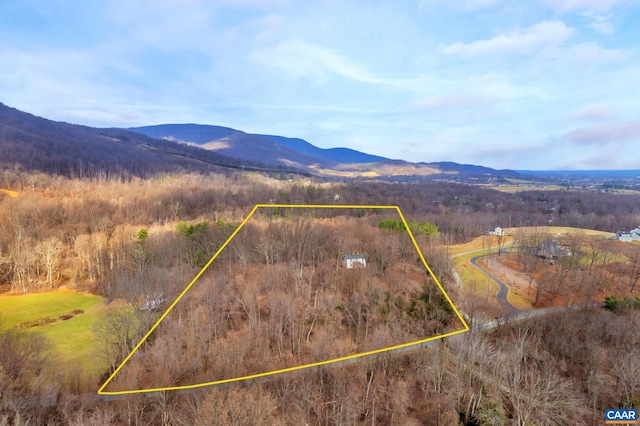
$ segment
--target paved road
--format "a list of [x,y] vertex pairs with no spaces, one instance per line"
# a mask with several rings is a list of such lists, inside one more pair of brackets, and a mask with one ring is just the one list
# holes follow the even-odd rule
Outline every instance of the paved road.
[[502,308],[504,313],[508,317],[513,316],[522,311],[516,308],[508,301],[507,296],[509,290],[505,283],[478,263],[478,259],[489,256],[491,255],[480,255],[474,257],[470,259],[470,263],[474,266],[480,270],[492,280],[499,285],[499,291],[496,296],[496,299]]
[[[514,307],[508,300],[507,295],[509,290],[506,284],[493,274],[477,262],[478,259],[496,254],[497,253],[491,253],[491,250],[500,248],[501,246],[500,253],[509,253],[509,247],[514,243],[510,241],[500,245],[502,246],[495,245],[488,247],[489,253],[484,252],[486,251],[483,249],[477,249],[464,252],[453,255],[454,258],[480,252],[485,253],[473,257],[469,260],[472,265],[480,270],[499,286],[499,291],[496,296],[496,299],[502,308],[506,317],[511,317],[516,315],[522,311]],[[459,283],[462,281],[454,268],[454,275]]]

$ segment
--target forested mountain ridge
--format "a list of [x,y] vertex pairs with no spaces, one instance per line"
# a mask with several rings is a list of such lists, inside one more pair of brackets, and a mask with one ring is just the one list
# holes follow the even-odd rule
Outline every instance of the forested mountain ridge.
[[476,165],[465,165],[449,162],[416,163],[374,155],[343,147],[323,149],[316,146],[303,139],[272,135],[252,134],[231,128],[211,125],[189,124],[162,124],[158,125],[129,128],[128,130],[141,133],[151,137],[197,145],[230,157],[248,161],[259,161],[272,165],[294,165],[301,168],[306,168],[318,174],[333,174],[327,168],[343,177],[364,177],[385,179],[402,177],[423,179],[450,178],[456,175],[464,179],[473,176],[518,176],[516,172],[509,170],[498,170]]
[[322,162],[326,162],[297,151],[286,146],[278,143],[265,136],[248,134],[244,132],[224,127],[194,124],[166,124],[168,125],[149,126],[127,129],[153,138],[176,142],[183,144],[194,145],[209,151],[244,161],[258,162],[273,166],[293,166],[303,169],[310,165]]
[[305,165],[319,164],[332,165],[352,163],[371,163],[389,160],[384,157],[363,153],[359,151],[347,148],[334,148],[326,149],[320,148],[302,139],[271,135],[251,134],[242,131],[220,126],[193,124],[162,124],[158,125],[129,128],[128,130],[141,133],[151,137],[172,140],[199,145],[207,149],[213,150],[235,158],[248,159],[260,158],[264,161],[276,163],[284,161],[295,161]]
[[98,128],[53,121],[12,108],[0,103],[0,166],[8,168],[21,168],[28,171],[37,171],[70,177],[96,176],[100,174],[110,176],[114,175],[146,177],[159,172],[178,171],[194,171],[199,172],[222,171],[220,167],[264,169],[264,165],[258,162],[242,161],[197,147],[166,140],[152,138],[138,133],[116,128]]
[[[223,172],[220,167],[282,173],[292,173],[338,179],[363,178],[405,180],[455,179],[465,181],[518,175],[508,170],[499,171],[479,166],[460,165],[455,163],[412,163],[401,160],[392,160],[346,148],[321,149],[301,139],[269,135],[253,135],[225,127],[197,125],[161,125],[135,129],[99,128],[53,121],[0,104],[0,165],[9,168],[17,168],[27,171],[37,171],[70,177],[80,177],[98,175],[131,175],[145,177],[155,173],[172,171]],[[146,135],[139,130],[145,129]]]

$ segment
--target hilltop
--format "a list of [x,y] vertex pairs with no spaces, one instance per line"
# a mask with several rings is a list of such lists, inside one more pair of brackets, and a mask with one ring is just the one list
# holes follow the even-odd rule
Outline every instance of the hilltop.
[[99,128],[54,121],[12,108],[0,103],[0,126],[2,130],[0,148],[4,154],[0,166],[73,177],[102,175],[145,176],[160,172],[192,171],[199,172],[222,172],[239,169],[282,174],[294,174],[325,179],[346,179],[361,178],[398,181],[449,180],[474,183],[519,176],[516,172],[505,170],[500,171],[480,166],[462,165],[450,162],[442,163],[414,163],[377,156],[346,148],[323,149],[301,139],[272,135],[251,134],[225,127],[193,124],[172,124],[125,129],[117,128]]

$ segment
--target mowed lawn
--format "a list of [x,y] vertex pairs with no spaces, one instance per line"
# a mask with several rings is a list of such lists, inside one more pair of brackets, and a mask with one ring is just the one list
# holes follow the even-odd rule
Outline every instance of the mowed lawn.
[[[96,348],[93,330],[94,325],[108,309],[102,297],[90,294],[67,291],[55,291],[22,295],[0,295],[0,315],[5,327],[18,327],[22,324],[48,318],[58,320],[50,324],[34,326],[22,329],[42,333],[51,341],[54,347],[54,352],[62,368],[70,368],[82,367],[85,373],[93,374],[102,372],[105,367],[103,360],[96,356]],[[84,311],[66,320],[59,320],[60,315],[70,315],[77,310]]]

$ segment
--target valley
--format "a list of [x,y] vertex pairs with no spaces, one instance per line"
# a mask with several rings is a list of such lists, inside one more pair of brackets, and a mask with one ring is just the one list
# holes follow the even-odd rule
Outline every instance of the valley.
[[516,3],[498,0],[428,1],[152,1],[44,1],[0,1],[0,183],[0,426],[336,426],[599,426],[639,417],[640,395],[640,119],[638,112],[640,55],[640,1],[548,0]]
[[[517,368],[508,343],[522,338],[529,355],[554,367],[546,379],[563,389],[555,397],[566,406],[561,416],[579,419],[608,405],[635,399],[635,384],[620,381],[635,349],[629,348],[637,315],[632,302],[637,295],[634,262],[639,246],[610,239],[617,229],[632,229],[637,217],[637,196],[567,190],[512,193],[453,183],[398,184],[381,182],[340,183],[274,179],[258,173],[231,170],[226,174],[160,174],[151,179],[71,179],[3,170],[1,187],[11,189],[0,198],[3,326],[2,336],[43,336],[30,343],[38,357],[21,366],[42,365],[3,391],[4,401],[44,398],[59,408],[75,397],[87,399],[85,408],[75,411],[27,406],[19,412],[34,419],[71,418],[122,419],[136,409],[137,422],[148,422],[166,415],[193,421],[236,409],[233,404],[215,405],[221,393],[256,402],[254,414],[265,422],[332,419],[361,415],[352,410],[366,403],[381,422],[430,417],[439,411],[443,423],[458,418],[484,418],[492,409],[481,402],[468,408],[479,392],[495,401],[505,417],[514,409],[512,396],[500,390],[507,379],[491,369],[494,361]],[[280,206],[261,210],[202,276],[106,388],[110,392],[189,386],[312,363],[436,336],[461,329],[458,319],[439,309],[429,280],[394,217],[365,207],[369,205],[399,205],[432,272],[473,328],[470,334],[402,354],[379,354],[351,364],[323,365],[307,372],[214,387],[187,394],[165,392],[159,401],[132,394],[103,403],[91,397],[155,324],[164,311],[239,226],[251,208],[265,199],[278,203],[348,205],[362,208],[304,210],[304,214]],[[613,311],[595,306],[568,316],[558,312],[511,324],[496,298],[499,287],[469,263],[469,259],[485,255],[477,261],[508,286],[508,303],[523,311],[609,300]],[[576,320],[586,324],[579,337],[597,347],[612,345],[604,358],[584,358],[590,351],[535,345],[536,338],[551,342]],[[549,237],[570,248],[573,256],[548,262],[531,250]],[[346,270],[342,264],[345,253],[365,254],[367,269]],[[443,405],[439,409],[428,402],[438,391],[429,385],[440,370],[448,373],[439,394]],[[499,318],[505,325],[479,337],[472,326]],[[586,389],[576,385],[590,369],[597,368],[599,380]],[[320,409],[328,397],[340,399],[343,413]],[[466,361],[483,353],[485,358],[476,369]],[[497,223],[504,226],[505,236],[488,235]],[[602,341],[601,326],[620,344]],[[403,389],[393,403],[390,389]],[[537,374],[535,365],[525,364],[528,374]],[[566,371],[567,359],[581,368]],[[556,328],[547,329],[548,318],[554,317]],[[184,409],[190,403],[200,408],[195,413]],[[3,404],[4,416],[17,412]],[[551,214],[558,226],[547,226]],[[29,296],[42,301],[29,306]],[[594,407],[586,401],[598,394]],[[5,350],[3,362],[13,358]]]
[[[251,141],[254,158],[237,158],[206,150],[175,136],[156,139],[122,129],[98,129],[53,122],[2,106],[0,116],[4,126],[0,179],[0,424],[20,424],[23,418],[34,424],[235,424],[242,418],[249,424],[331,424],[361,422],[387,424],[505,424],[518,417],[536,422],[594,424],[606,406],[637,406],[639,385],[634,369],[639,356],[638,242],[616,241],[616,233],[636,228],[640,221],[637,175],[633,171],[589,174],[514,172],[448,163],[415,164],[367,157],[351,151],[352,162],[334,162],[345,150],[323,152],[304,141],[225,130],[238,136],[232,141],[214,140],[212,147]],[[273,162],[254,145],[267,138],[279,155],[293,155],[284,163]],[[362,264],[350,269],[346,261]]]

